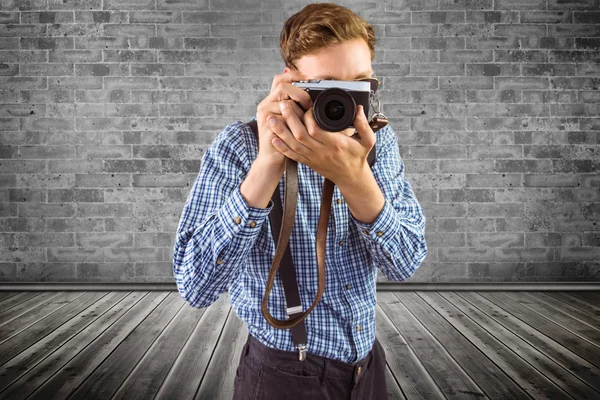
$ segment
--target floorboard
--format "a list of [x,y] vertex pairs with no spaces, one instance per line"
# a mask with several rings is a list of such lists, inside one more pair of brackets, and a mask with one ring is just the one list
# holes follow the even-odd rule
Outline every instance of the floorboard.
[[[208,308],[196,309],[186,304],[177,291],[66,291],[22,291],[0,292],[0,399],[191,399],[232,399],[234,380],[242,348],[247,340],[247,327],[232,310],[227,292]],[[376,316],[377,338],[385,350],[387,363],[386,376],[389,398],[394,400],[419,399],[600,399],[600,291],[405,291],[378,291]]]

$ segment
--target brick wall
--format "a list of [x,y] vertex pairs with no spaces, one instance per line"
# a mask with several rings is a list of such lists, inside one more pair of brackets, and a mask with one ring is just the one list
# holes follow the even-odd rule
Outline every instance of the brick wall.
[[[0,281],[172,281],[170,262],[175,230],[186,198],[199,169],[203,152],[221,128],[235,120],[248,120],[270,87],[272,76],[283,69],[277,45],[283,21],[305,3],[294,1],[172,0],[1,0],[0,8]],[[342,1],[375,25],[379,39],[374,69],[383,80],[382,97],[385,111],[397,133],[408,175],[427,214],[428,257],[411,281],[505,281],[598,280],[600,276],[600,90],[600,9],[598,0],[435,0],[357,1]]]

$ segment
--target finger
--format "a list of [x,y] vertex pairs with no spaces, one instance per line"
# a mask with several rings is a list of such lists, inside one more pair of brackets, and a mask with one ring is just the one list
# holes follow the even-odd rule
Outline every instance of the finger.
[[290,105],[291,101],[280,101],[280,107],[282,114],[285,119],[287,125],[297,141],[305,144],[310,147],[310,145],[313,140],[307,132],[306,128],[299,117],[293,112]]
[[290,83],[286,82],[281,82],[270,94],[268,97],[270,101],[279,101],[284,100],[291,99],[299,103],[304,110],[308,110],[312,105],[312,100],[309,94],[303,89],[299,87],[295,86]]
[[278,123],[285,125],[285,121],[282,115],[278,114],[268,113],[265,120],[266,130],[271,136],[270,140],[273,147],[277,150],[281,152],[285,149],[289,149],[285,143],[282,139],[278,137],[277,133],[273,132]]
[[272,118],[274,118],[279,122],[285,124],[285,120],[281,114],[279,114],[268,112],[263,122],[265,123],[268,129],[272,131],[271,126],[274,125],[269,122]]
[[278,138],[274,138],[271,142],[274,147],[283,154],[291,158],[291,153],[293,153],[291,150],[285,143],[282,139]]
[[294,100],[293,102],[289,102],[290,105],[293,109],[295,113],[298,117],[300,119],[302,119],[305,112]]
[[[269,113],[263,121],[257,121],[259,126],[259,132],[261,132],[261,135],[264,135],[271,138],[272,141],[274,135],[275,138],[276,137],[271,128],[271,124],[269,124],[268,120],[272,118],[278,119],[283,117],[280,115],[270,114]],[[260,139],[259,142],[259,150],[260,148]]]
[[312,107],[304,115],[302,122],[305,127],[308,134],[312,139],[318,142],[322,145],[326,145],[328,143],[327,136],[325,136],[323,132],[327,132],[321,129],[316,122],[314,115]]
[[[305,145],[297,140],[295,135],[289,127],[286,120],[280,120],[276,118],[276,121],[272,122],[269,118],[268,122],[271,129],[274,134],[280,139],[293,151],[300,154],[304,154],[311,151]],[[285,114],[291,115],[296,118],[295,114],[287,110]]]
[[356,115],[353,124],[355,128],[358,133],[359,139],[366,145],[370,145],[371,147],[375,144],[376,140],[376,136],[369,124],[364,112],[364,109],[362,105],[359,105],[357,109]]
[[287,72],[285,72],[281,74],[275,75],[275,76],[272,82],[271,91],[273,91],[277,85],[281,83],[282,82],[286,82],[290,83],[293,81],[298,81],[303,79],[303,78],[300,72],[296,70],[290,70]]
[[[264,111],[272,113],[281,115],[281,112],[278,101],[273,101],[275,102],[269,102],[264,104]],[[294,111],[299,118],[302,118],[305,112],[294,102],[290,102],[291,105]]]

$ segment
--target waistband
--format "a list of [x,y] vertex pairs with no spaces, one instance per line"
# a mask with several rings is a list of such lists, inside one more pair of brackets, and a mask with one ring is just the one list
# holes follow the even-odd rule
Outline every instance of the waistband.
[[247,359],[254,365],[260,365],[261,362],[265,362],[271,366],[284,365],[288,367],[292,367],[296,366],[306,371],[316,374],[321,374],[327,365],[327,376],[334,378],[350,379],[355,375],[359,374],[367,368],[373,356],[373,349],[361,360],[355,363],[350,364],[342,361],[321,356],[307,351],[306,358],[303,362],[299,360],[298,351],[289,351],[277,349],[267,346],[254,337],[249,332],[246,346],[244,349]]

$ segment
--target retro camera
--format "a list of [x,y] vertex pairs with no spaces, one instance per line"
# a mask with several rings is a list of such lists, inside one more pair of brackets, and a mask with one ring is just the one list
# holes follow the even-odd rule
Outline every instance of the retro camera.
[[363,105],[365,115],[368,119],[370,93],[371,95],[371,84],[367,81],[314,80],[305,80],[301,81],[292,82],[292,85],[303,88],[310,96],[313,102],[313,111],[314,117],[318,125],[324,130],[334,132],[342,131],[353,126],[353,122],[356,115],[356,111],[358,104]]

